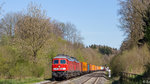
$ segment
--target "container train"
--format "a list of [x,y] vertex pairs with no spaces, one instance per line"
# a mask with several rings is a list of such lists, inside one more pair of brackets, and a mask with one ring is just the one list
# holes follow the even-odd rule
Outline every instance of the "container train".
[[52,63],[52,77],[54,80],[61,79],[67,79],[78,76],[92,72],[103,70],[105,70],[105,67],[101,66],[97,66],[92,64],[89,64],[85,62],[79,62],[76,58],[68,56],[69,55],[60,54],[58,55],[57,56],[53,58]]

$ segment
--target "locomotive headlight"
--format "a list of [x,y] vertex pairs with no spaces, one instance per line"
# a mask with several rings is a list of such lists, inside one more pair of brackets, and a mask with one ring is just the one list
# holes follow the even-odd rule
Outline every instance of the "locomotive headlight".
[[60,68],[60,70],[66,70],[66,68]]
[[58,68],[53,68],[53,70],[58,70]]

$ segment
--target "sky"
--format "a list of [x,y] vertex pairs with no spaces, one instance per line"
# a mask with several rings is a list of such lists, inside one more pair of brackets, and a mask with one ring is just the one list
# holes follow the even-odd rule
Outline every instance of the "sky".
[[17,12],[21,11],[27,7],[29,3],[34,2],[38,4],[41,4],[42,8],[46,10],[48,16],[61,22],[67,23],[65,22],[70,22],[75,25],[76,25],[76,28],[81,32],[81,36],[84,38],[83,43],[87,46],[93,44],[102,45],[106,45],[114,48],[118,48],[118,50],[120,46],[125,37],[123,32],[122,32],[118,26],[119,24],[119,20],[118,11],[120,6],[118,4],[118,0],[0,0],[0,3],[4,3],[2,7],[3,11],[2,14],[5,15],[6,13]]

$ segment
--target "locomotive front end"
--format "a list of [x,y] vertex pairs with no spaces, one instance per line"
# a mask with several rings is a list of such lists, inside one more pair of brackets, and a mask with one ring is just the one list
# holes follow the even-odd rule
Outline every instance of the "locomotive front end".
[[55,78],[63,78],[65,76],[67,69],[68,71],[67,59],[63,57],[56,57],[53,59],[52,68],[52,77]]

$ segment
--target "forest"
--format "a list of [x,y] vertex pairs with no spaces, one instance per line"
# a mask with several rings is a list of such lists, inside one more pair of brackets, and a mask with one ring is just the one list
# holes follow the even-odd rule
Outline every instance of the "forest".
[[[31,2],[32,3],[29,3],[26,9],[22,11],[11,13],[13,12],[7,13],[4,15],[1,14],[2,18],[0,20],[0,78],[3,79],[28,79],[32,82],[34,78],[41,78],[40,80],[42,79],[51,78],[51,70],[52,58],[54,57],[58,54],[64,54],[75,57],[81,62],[85,61],[85,62],[98,65],[104,65],[105,60],[101,53],[91,48],[85,46],[82,41],[83,41],[83,37],[80,35],[80,31],[78,31],[75,25],[70,22],[62,22],[52,19],[46,15],[46,11],[39,5],[35,3]],[[2,13],[3,7],[3,6],[1,6],[1,11]]]
[[149,63],[150,57],[150,1],[148,0],[124,0],[120,1],[120,9],[118,13],[120,16],[120,29],[125,32],[126,37],[122,43],[119,53],[110,61],[111,67],[114,76],[115,75],[119,75],[119,72],[124,72],[133,73],[137,74],[150,76],[150,67]]

